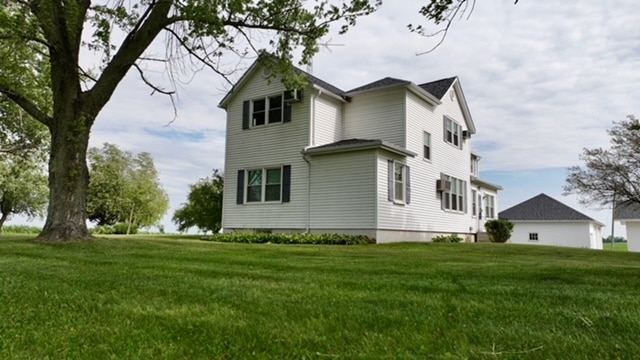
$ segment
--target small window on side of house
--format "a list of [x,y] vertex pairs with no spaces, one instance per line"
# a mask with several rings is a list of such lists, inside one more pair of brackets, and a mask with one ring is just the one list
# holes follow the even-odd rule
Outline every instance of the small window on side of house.
[[538,241],[538,233],[529,233],[529,241]]
[[427,160],[431,160],[431,134],[427,132],[424,132],[423,139],[423,158]]

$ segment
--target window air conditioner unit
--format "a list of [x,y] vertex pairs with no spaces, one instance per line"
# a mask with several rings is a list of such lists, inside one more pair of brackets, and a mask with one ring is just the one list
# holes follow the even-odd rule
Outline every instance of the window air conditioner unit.
[[472,136],[471,135],[470,131],[467,130],[463,130],[462,132],[462,136],[464,139],[468,139]]
[[300,102],[302,99],[302,90],[300,89],[295,89],[291,90],[285,91],[284,96],[284,101],[288,103]]
[[451,183],[452,182],[440,179],[436,181],[436,188],[438,192],[449,191],[451,190]]

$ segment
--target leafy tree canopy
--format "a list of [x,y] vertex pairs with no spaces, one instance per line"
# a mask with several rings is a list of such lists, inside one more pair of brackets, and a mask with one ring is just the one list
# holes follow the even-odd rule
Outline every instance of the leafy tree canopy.
[[178,231],[183,232],[188,231],[191,227],[196,227],[205,234],[209,231],[215,233],[221,229],[222,215],[222,203],[224,179],[223,175],[218,170],[214,170],[213,176],[201,179],[194,184],[189,185],[190,189],[188,196],[187,202],[175,211],[172,220],[177,226]]
[[577,194],[582,204],[597,204],[604,205],[616,202],[629,201],[640,205],[640,122],[634,115],[629,115],[626,120],[615,122],[613,126],[608,132],[612,146],[608,149],[599,148],[589,149],[585,148],[579,159],[584,162],[584,166],[573,166],[569,168],[564,190],[565,194]]
[[117,223],[125,223],[130,227],[148,227],[156,224],[167,211],[169,205],[168,196],[159,182],[158,174],[150,154],[145,152],[135,155],[131,153],[122,151],[114,145],[105,143],[102,149],[94,148],[89,149],[89,158],[91,179],[88,194],[88,219],[100,225],[113,225]]

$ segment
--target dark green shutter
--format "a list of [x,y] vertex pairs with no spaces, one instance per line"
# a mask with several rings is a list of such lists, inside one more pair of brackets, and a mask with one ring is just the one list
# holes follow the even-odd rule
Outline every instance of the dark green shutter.
[[292,107],[290,103],[286,102],[283,105],[283,122],[286,123],[291,122],[292,114]]
[[282,169],[282,202],[290,202],[290,195],[291,175],[291,166],[289,165],[285,165]]
[[406,204],[410,204],[411,200],[411,194],[410,175],[410,168],[409,166],[405,166],[405,172],[406,180],[405,178],[406,192],[406,197],[405,202]]
[[237,194],[236,203],[239,204],[243,204],[244,202],[244,175],[245,171],[244,170],[240,170],[238,171],[237,182]]
[[250,110],[251,104],[249,100],[243,102],[242,124],[242,129],[249,129],[250,127]]
[[388,201],[393,201],[394,199],[394,164],[393,160],[388,160]]

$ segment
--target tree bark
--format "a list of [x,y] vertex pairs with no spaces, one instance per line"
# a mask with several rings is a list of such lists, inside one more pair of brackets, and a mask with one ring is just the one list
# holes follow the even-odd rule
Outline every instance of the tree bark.
[[8,217],[9,214],[3,212],[1,216],[0,217],[0,235],[3,231],[3,226]]
[[36,240],[46,242],[84,241],[92,238],[88,230],[86,222],[87,216],[87,192],[89,181],[89,174],[86,160],[90,128],[80,112],[76,112],[63,120],[54,119],[53,125],[50,129],[52,138],[49,166],[49,184],[50,190],[47,217],[43,230]]

